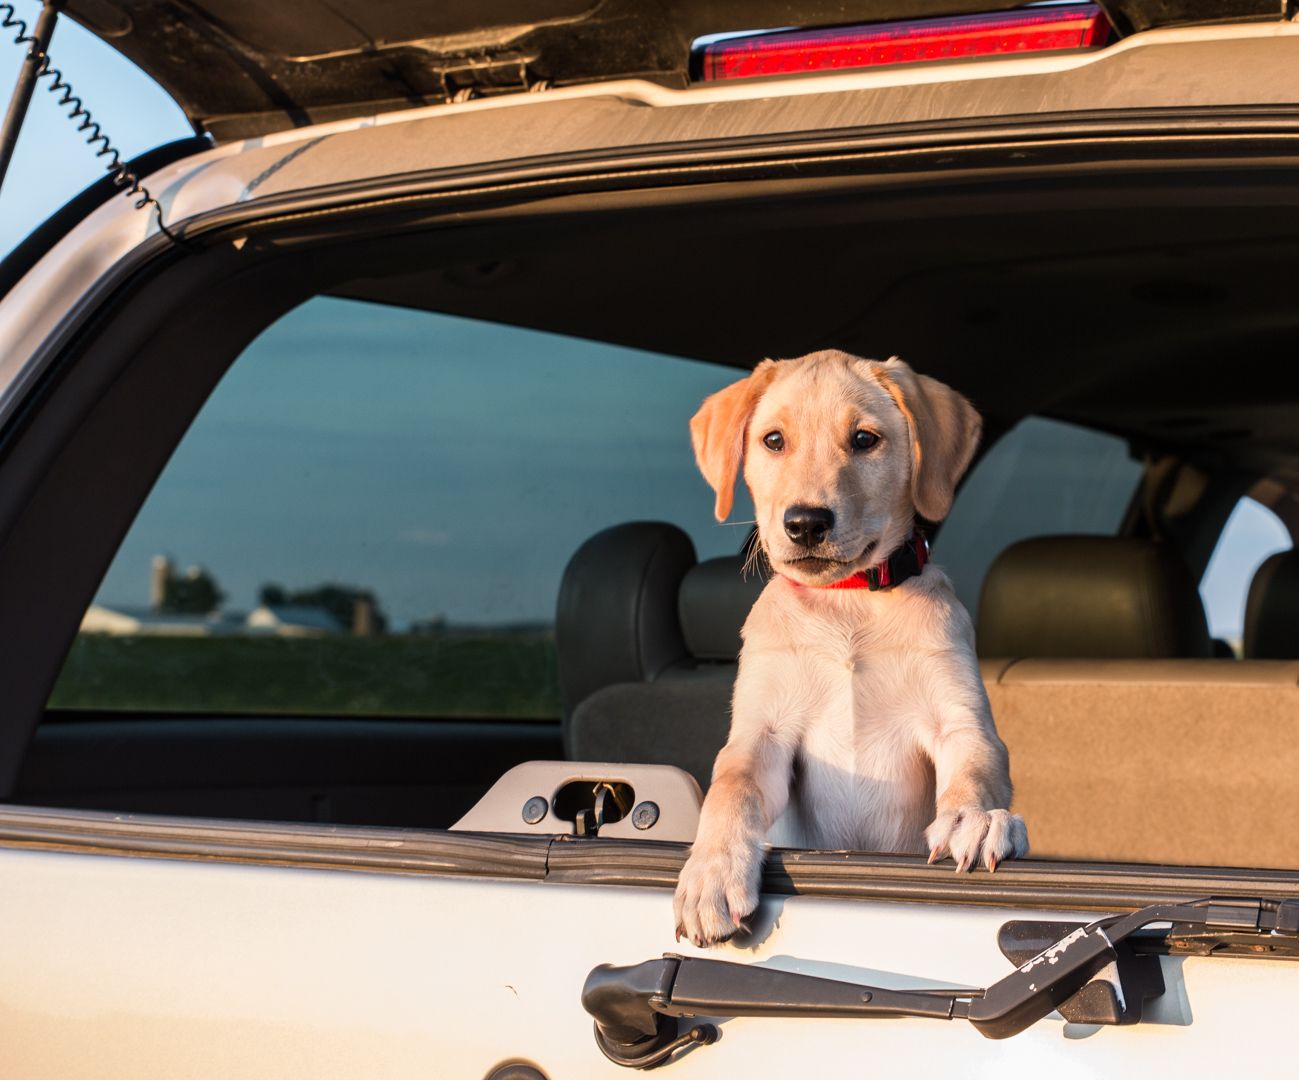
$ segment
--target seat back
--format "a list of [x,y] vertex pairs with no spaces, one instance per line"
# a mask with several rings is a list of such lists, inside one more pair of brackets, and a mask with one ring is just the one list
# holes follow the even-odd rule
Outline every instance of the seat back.
[[1149,540],[1096,536],[1045,536],[1010,545],[994,562],[983,584],[976,635],[980,655],[1025,658],[1153,659],[1178,657],[1209,658],[1214,653],[1197,587],[1178,554],[1166,546]]
[[605,530],[588,540],[571,559],[561,583],[556,627],[565,752],[569,759],[675,765],[691,773],[705,789],[710,781],[713,762],[727,736],[742,624],[764,583],[755,576],[744,577],[739,555],[696,562],[693,545],[683,531],[666,523],[632,523]]
[[1252,579],[1246,603],[1243,648],[1245,658],[1260,659],[1299,659],[1299,553],[1292,549],[1272,555],[1262,563]]

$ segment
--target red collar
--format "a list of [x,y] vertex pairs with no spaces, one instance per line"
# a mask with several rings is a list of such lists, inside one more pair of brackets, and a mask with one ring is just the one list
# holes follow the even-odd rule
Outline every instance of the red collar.
[[878,565],[823,586],[804,586],[825,589],[866,589],[878,591],[894,587],[914,576],[918,576],[928,561],[928,541],[917,528],[908,540]]

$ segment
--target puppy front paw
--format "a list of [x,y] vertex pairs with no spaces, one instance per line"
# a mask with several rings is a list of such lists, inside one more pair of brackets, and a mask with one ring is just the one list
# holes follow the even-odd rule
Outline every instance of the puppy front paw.
[[764,853],[761,847],[751,850],[702,849],[695,847],[680,874],[674,900],[677,939],[686,938],[701,948],[725,941],[746,928],[744,921],[759,905],[761,872]]
[[994,871],[1003,860],[1024,857],[1028,851],[1027,830],[1022,818],[1003,809],[984,811],[976,806],[940,813],[925,832],[930,851],[929,862],[934,862],[948,854],[955,860],[958,874],[980,862],[990,871]]

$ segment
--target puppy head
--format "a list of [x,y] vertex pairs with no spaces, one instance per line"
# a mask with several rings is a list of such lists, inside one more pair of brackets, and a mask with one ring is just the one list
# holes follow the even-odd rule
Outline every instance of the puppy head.
[[741,468],[754,500],[760,539],[775,570],[805,584],[827,584],[880,562],[908,537],[916,514],[936,522],[949,512],[955,488],[973,456],[981,430],[981,418],[967,400],[947,386],[915,372],[897,357],[883,363],[825,350],[790,361],[765,361],[748,377],[708,397],[690,423],[698,467],[717,494],[715,513],[720,522],[730,513],[734,485]]

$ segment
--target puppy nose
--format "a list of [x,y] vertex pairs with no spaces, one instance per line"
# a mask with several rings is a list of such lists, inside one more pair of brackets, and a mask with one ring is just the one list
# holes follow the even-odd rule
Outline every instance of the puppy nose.
[[783,522],[786,533],[791,540],[804,547],[811,548],[821,543],[834,525],[834,514],[830,509],[822,507],[793,506],[787,509],[784,515]]

